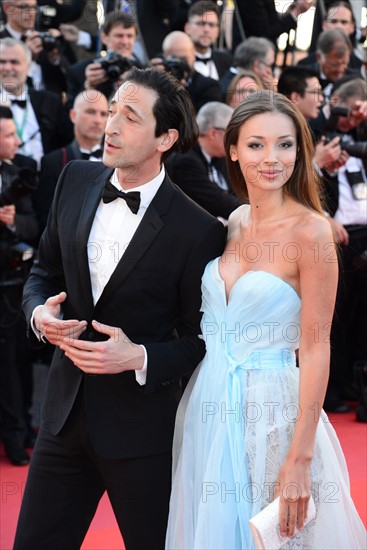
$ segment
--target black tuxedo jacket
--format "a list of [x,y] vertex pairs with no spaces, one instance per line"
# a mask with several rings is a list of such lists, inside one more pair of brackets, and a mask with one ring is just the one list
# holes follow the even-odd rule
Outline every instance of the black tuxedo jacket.
[[219,79],[221,79],[230,67],[232,63],[232,57],[231,53],[227,50],[221,49],[213,49],[212,54],[212,58],[215,65],[218,73]]
[[[175,183],[193,200],[213,215],[222,217],[227,219],[233,210],[242,204],[242,201],[231,192],[226,192],[210,179],[208,162],[203,154],[199,144],[195,144],[195,146],[188,152],[184,154],[178,153],[171,156],[166,164],[167,172]],[[213,164],[217,170],[221,172],[230,186],[227,173],[224,159],[217,158],[212,160]]]
[[40,230],[43,231],[46,225],[48,216],[54,195],[58,179],[63,169],[67,163],[73,160],[77,160],[82,158],[78,144],[74,138],[72,143],[65,147],[56,150],[44,156],[41,161],[40,182],[34,197],[34,202],[40,225]]
[[[102,456],[113,458],[145,456],[165,452],[171,448],[176,408],[181,395],[180,378],[191,373],[205,354],[205,342],[198,337],[200,317],[200,280],[205,266],[209,260],[221,254],[224,248],[225,232],[222,224],[191,201],[166,177],[145,214],[138,228],[97,303],[93,304],[87,254],[87,242],[94,216],[99,203],[105,182],[113,172],[101,163],[74,161],[67,165],[60,177],[47,226],[40,242],[38,263],[33,267],[24,292],[24,308],[28,321],[36,306],[43,303],[50,296],[65,289],[68,297],[63,310],[64,319],[87,319],[88,328],[81,338],[91,340],[100,340],[100,335],[93,330],[90,323],[93,319],[123,329],[131,340],[146,347],[148,360],[147,383],[142,387],[136,382],[134,370],[114,375],[91,376],[85,375],[67,359],[62,351],[57,348],[50,368],[43,419],[54,435],[61,430],[69,414],[83,379],[87,428],[96,451]],[[31,331],[31,338],[36,339]]]
[[215,80],[209,77],[206,77],[196,71],[194,71],[190,79],[188,84],[187,89],[193,104],[196,112],[206,103],[212,101],[221,101],[221,94],[219,85],[218,81]]
[[34,90],[30,89],[28,93],[33,108],[40,128],[43,148],[45,154],[49,153],[57,148],[67,144],[73,139],[73,131],[71,122],[66,111],[57,95],[45,90]]
[[[277,38],[284,32],[288,33],[292,29],[296,29],[297,23],[293,17],[289,13],[280,14],[276,9],[276,3],[272,0],[251,0],[251,3],[247,0],[237,0],[237,9],[243,25],[246,39],[252,36],[266,37],[275,43]],[[236,16],[233,19],[233,41],[232,48],[234,49],[242,40],[238,27]]]

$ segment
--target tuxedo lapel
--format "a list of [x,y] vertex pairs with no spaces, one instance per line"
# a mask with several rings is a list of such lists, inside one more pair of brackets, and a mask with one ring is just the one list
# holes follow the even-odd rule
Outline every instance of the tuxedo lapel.
[[169,208],[170,203],[175,189],[167,176],[147,210],[124,254],[110,278],[102,293],[102,294],[96,306],[97,309],[103,301],[113,295],[115,291],[119,288],[154,241],[165,224],[162,218]]
[[87,245],[90,232],[97,208],[99,204],[106,180],[111,177],[113,170],[106,168],[100,173],[99,173],[86,194],[80,211],[79,222],[76,229],[76,244],[75,248],[76,256],[76,261],[78,268],[79,280],[82,282],[83,296],[86,307],[86,317],[91,318],[94,306],[93,301],[89,268],[87,250]]

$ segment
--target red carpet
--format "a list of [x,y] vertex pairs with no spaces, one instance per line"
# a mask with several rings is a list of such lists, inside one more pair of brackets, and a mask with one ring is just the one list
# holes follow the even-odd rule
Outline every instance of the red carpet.
[[[345,454],[349,469],[352,496],[362,519],[367,527],[367,424],[362,424],[355,422],[355,413],[351,413],[344,415],[328,415],[340,439]],[[1,448],[0,453],[0,479],[1,493],[0,526],[0,550],[12,550],[17,519],[28,468],[24,467],[15,467],[9,464]],[[123,542],[115,521],[108,499],[104,496],[100,503],[99,507],[82,546],[82,550],[124,550]]]

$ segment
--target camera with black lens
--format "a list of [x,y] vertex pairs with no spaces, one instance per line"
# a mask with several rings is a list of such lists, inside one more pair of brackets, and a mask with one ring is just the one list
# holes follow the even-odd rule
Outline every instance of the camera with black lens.
[[182,79],[186,81],[189,77],[192,71],[185,58],[178,57],[172,55],[163,60],[163,64],[165,71],[173,76],[177,79],[181,81]]
[[59,36],[55,36],[50,33],[46,32],[39,32],[39,37],[41,38],[42,42],[43,49],[48,52],[49,52],[56,48],[56,49],[60,49],[61,45],[61,39]]
[[[0,223],[0,269],[1,275],[0,282],[0,286],[7,284],[22,284],[27,276],[30,267],[35,255],[35,250],[32,245],[20,241],[15,234],[4,225]],[[34,191],[37,186],[37,176],[35,171],[29,168],[25,168],[18,170],[11,164],[14,174],[10,183],[0,194],[0,207],[14,204],[26,195]]]
[[132,63],[129,59],[114,52],[108,52],[106,56],[95,59],[94,62],[100,64],[105,71],[107,76],[112,82],[117,81],[121,74],[122,74],[128,70],[132,67]]
[[346,107],[336,106],[331,109],[329,119],[326,128],[327,143],[336,137],[340,137],[340,146],[342,150],[344,150],[351,156],[363,159],[367,159],[367,141],[354,141],[351,135],[344,133],[338,131],[338,122],[340,117],[349,117],[350,109]]

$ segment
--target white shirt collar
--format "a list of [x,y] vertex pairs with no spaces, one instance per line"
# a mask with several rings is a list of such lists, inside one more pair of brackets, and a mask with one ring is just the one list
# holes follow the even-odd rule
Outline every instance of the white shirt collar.
[[7,23],[5,26],[6,29],[13,38],[20,41],[22,36],[22,33],[15,30]]

